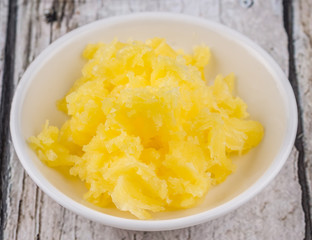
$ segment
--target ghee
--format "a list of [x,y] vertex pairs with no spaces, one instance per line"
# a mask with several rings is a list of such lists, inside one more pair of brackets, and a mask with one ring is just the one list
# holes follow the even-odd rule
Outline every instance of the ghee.
[[28,142],[41,160],[51,167],[67,166],[71,175],[77,176],[85,183],[88,190],[85,195],[85,199],[98,206],[105,207],[112,203],[120,210],[129,212],[140,219],[148,219],[152,217],[151,213],[173,209],[189,208],[195,205],[198,199],[202,198],[211,187],[224,181],[236,168],[229,157],[234,154],[241,154],[258,145],[265,133],[261,123],[248,119],[247,106],[243,100],[233,94],[234,82],[234,74],[223,77],[219,74],[212,85],[207,85],[204,76],[204,69],[210,62],[211,54],[208,46],[196,46],[192,54],[187,54],[182,50],[175,50],[166,43],[165,39],[153,38],[145,42],[137,41],[120,42],[116,40],[106,43],[88,44],[83,53],[86,63],[83,68],[81,78],[77,80],[66,96],[57,103],[59,109],[68,114],[68,119],[60,129],[47,123],[37,137],[30,137]]

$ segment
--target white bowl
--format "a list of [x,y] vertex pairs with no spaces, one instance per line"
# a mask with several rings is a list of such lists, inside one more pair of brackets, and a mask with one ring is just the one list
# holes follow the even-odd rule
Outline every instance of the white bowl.
[[[288,157],[294,142],[297,126],[297,111],[295,99],[292,89],[286,77],[274,60],[263,50],[249,39],[234,31],[222,25],[198,18],[178,14],[164,13],[140,13],[97,21],[77,29],[60,38],[44,50],[29,67],[22,78],[16,90],[11,109],[11,133],[16,152],[22,164],[29,175],[42,190],[61,205],[85,217],[107,225],[125,229],[150,231],[176,229],[202,223],[222,215],[238,207],[254,196],[276,176]],[[80,54],[87,43],[101,41],[108,42],[115,38],[122,40],[134,39],[139,40],[155,37],[165,37],[171,45],[189,50],[195,45],[204,43],[211,47],[214,59],[208,78],[212,78],[218,73],[227,74],[233,71],[237,77],[237,92],[240,97],[247,102],[252,118],[261,122],[265,128],[265,135],[261,144],[247,154],[235,160],[237,171],[230,176],[225,182],[213,188],[199,206],[189,209],[155,214],[155,220],[136,220],[130,214],[114,209],[102,209],[94,206],[83,200],[83,194],[86,190],[83,184],[76,178],[65,176],[53,169],[48,167],[40,161],[26,143],[28,137],[39,133],[46,119],[50,119],[51,124],[61,125],[66,117],[56,109],[55,102],[65,94],[73,83],[80,75],[80,71],[84,62]]]

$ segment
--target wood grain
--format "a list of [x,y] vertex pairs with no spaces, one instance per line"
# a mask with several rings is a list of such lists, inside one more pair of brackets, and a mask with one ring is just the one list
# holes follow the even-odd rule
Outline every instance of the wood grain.
[[14,87],[13,81],[14,77],[15,50],[16,34],[17,7],[15,1],[3,1],[1,5],[5,11],[7,9],[7,18],[5,27],[1,24],[3,32],[4,42],[2,39],[1,43],[4,43],[1,52],[3,58],[0,66],[3,70],[1,81],[0,119],[0,165],[1,169],[0,176],[0,185],[1,189],[0,202],[1,213],[0,218],[1,227],[0,238],[3,238],[3,230],[8,213],[7,210],[7,201],[9,197],[10,164],[13,154],[13,149],[9,139],[9,117],[11,101],[13,95]]
[[300,106],[301,114],[301,130],[299,134],[299,139],[302,143],[302,150],[303,154],[301,162],[301,165],[303,180],[301,185],[303,194],[302,200],[302,204],[305,214],[306,238],[312,239],[312,225],[311,221],[312,217],[312,202],[311,198],[312,190],[312,123],[311,119],[312,117],[312,93],[310,89],[312,82],[312,23],[312,18],[311,14],[312,8],[312,1],[302,1],[295,1],[293,6],[294,12],[294,28],[293,32],[294,48],[294,62],[298,86],[298,103]]
[[[6,202],[6,215],[2,239],[126,239],[239,239],[303,239],[305,235],[305,228],[304,213],[301,206],[301,188],[298,182],[297,165],[298,153],[294,148],[292,153],[283,169],[273,182],[252,200],[235,211],[222,217],[204,224],[179,230],[160,232],[139,232],[122,230],[109,227],[90,221],[65,209],[52,200],[37,187],[23,170],[15,154],[10,155],[8,164],[10,168]],[[53,41],[73,29],[95,20],[117,15],[143,11],[161,11],[180,12],[209,19],[223,23],[237,30],[250,37],[272,55],[286,73],[288,72],[288,41],[283,22],[283,4],[280,0],[254,1],[249,2],[236,0],[200,0],[196,1],[178,0],[158,1],[132,0],[128,1],[116,0],[88,1],[58,0],[26,1],[18,0],[15,64],[13,86],[17,83],[28,65],[39,53]],[[308,100],[309,95],[302,94],[299,98],[306,104],[305,117],[306,124],[311,124]],[[299,90],[308,88],[311,75],[303,75],[305,83]],[[7,13],[9,9],[0,7],[0,11]],[[303,55],[301,65],[307,59],[308,55]],[[305,52],[305,46],[297,46],[301,51]],[[1,43],[5,41],[0,36],[0,48],[3,49]],[[10,150],[13,151],[12,145],[8,145]],[[307,69],[304,74],[310,74]],[[306,142],[308,147],[308,134]]]
[[[4,59],[5,39],[7,27],[7,22],[8,6],[8,2],[6,1],[0,1],[0,7],[1,11],[0,18],[0,35],[3,37],[0,37],[0,79],[4,78],[3,77],[4,67],[3,69]],[[1,80],[0,83],[0,91],[1,93],[2,82]]]
[[[0,1],[0,37],[1,35],[0,39],[0,77],[1,81],[0,82],[0,98],[1,100],[2,92],[2,83],[4,68],[5,43],[6,37],[5,39],[7,28],[7,22],[8,6],[8,2],[6,1]],[[3,192],[1,191],[0,201],[1,211],[0,220],[1,226],[3,225],[6,211],[5,209],[6,201],[5,197]],[[4,177],[2,171],[4,170],[1,170],[0,176],[1,190],[3,189],[4,183]],[[1,165],[2,167],[2,162],[3,160],[1,158]],[[2,234],[0,232],[0,239]]]

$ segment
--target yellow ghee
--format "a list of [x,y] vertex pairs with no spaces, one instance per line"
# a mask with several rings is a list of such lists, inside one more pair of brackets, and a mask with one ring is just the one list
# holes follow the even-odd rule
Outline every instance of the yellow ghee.
[[82,70],[82,77],[78,79],[65,97],[58,102],[58,108],[66,113],[69,118],[60,129],[47,123],[37,137],[33,136],[29,138],[29,144],[41,160],[51,167],[67,166],[71,175],[77,176],[85,183],[88,190],[84,198],[97,206],[104,207],[112,203],[121,211],[128,211],[140,219],[148,219],[152,217],[151,213],[173,209],[188,208],[196,204],[197,200],[203,197],[211,187],[224,181],[235,168],[229,156],[244,153],[259,144],[264,134],[263,126],[258,122],[248,119],[247,106],[239,97],[233,95],[234,74],[224,77],[218,74],[213,85],[207,85],[204,76],[204,68],[210,62],[211,54],[207,46],[196,46],[192,54],[187,54],[182,50],[175,50],[167,44],[164,39],[154,38],[145,42],[137,41],[120,42],[115,40],[108,44],[100,43],[88,45],[82,54],[87,61]]

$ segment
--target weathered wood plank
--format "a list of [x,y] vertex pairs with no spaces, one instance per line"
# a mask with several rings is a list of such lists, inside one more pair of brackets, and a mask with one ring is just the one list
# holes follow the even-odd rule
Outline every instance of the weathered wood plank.
[[8,211],[7,210],[7,202],[9,195],[9,180],[11,156],[13,156],[13,148],[11,147],[9,133],[9,117],[11,101],[14,89],[14,74],[15,52],[16,32],[17,10],[16,1],[12,0],[13,1],[2,1],[0,5],[1,11],[5,11],[2,16],[0,25],[1,27],[1,39],[0,44],[1,63],[0,68],[2,68],[0,76],[1,76],[0,115],[0,170],[1,168],[0,177],[0,207],[1,211],[0,220],[0,240],[3,236],[3,229],[5,228]]
[[[5,1],[0,1],[0,7],[1,11],[0,20],[0,35],[3,37],[0,37],[0,79],[2,79],[3,75],[4,54],[5,39],[7,27],[7,22],[8,6],[8,2],[7,0]],[[0,81],[0,93],[2,88],[2,81]],[[1,98],[1,94],[0,96]]]
[[[34,239],[37,222],[36,213],[37,209],[35,204],[31,205],[37,202],[37,188],[24,172],[23,168],[14,156],[10,163],[11,171],[10,173],[11,177],[9,185],[10,193],[7,203],[8,218],[4,235],[4,239]],[[18,7],[17,39],[16,50],[15,75],[14,82],[17,83],[26,68],[30,62],[39,53],[49,44],[49,36],[38,24],[45,21],[37,19],[39,15],[38,11],[40,10],[41,14],[47,6],[40,9],[40,6],[36,6],[34,1],[18,1],[17,5]],[[28,224],[19,224],[24,222],[26,218],[26,221],[31,220]]]
[[[5,39],[7,28],[8,8],[8,1],[0,1],[0,52],[0,98],[1,100],[2,92],[2,81],[3,77],[5,48]],[[3,220],[6,211],[4,208],[5,202],[6,200],[4,196],[5,195],[4,191],[7,191],[1,186],[3,186],[2,181],[2,174],[0,174],[1,176],[1,181],[0,190],[1,194],[0,199],[0,207],[1,211],[0,222],[0,230],[1,232],[3,227],[4,229],[4,223],[5,225],[4,218]],[[2,235],[0,231],[0,239]]]
[[306,235],[309,235],[312,240],[312,198],[311,200],[312,192],[312,120],[311,122],[312,114],[312,105],[311,101],[312,97],[311,87],[312,81],[312,23],[312,18],[311,14],[312,8],[312,1],[294,1],[293,7],[294,19],[294,27],[293,31],[295,66],[297,77],[299,97],[299,104],[302,110],[302,114],[301,118],[302,124],[302,135],[299,136],[303,146],[302,150],[304,153],[302,163],[302,174],[306,174],[306,179],[304,175],[302,179],[306,181],[302,183],[303,199],[302,204],[304,208],[305,212]]
[[[39,190],[23,170],[15,155],[10,161],[11,170],[10,191],[7,210],[8,217],[6,228],[4,232],[4,239],[148,239],[302,239],[304,235],[304,228],[303,213],[301,209],[300,188],[298,181],[296,165],[297,153],[295,149],[282,171],[274,181],[261,193],[255,198],[237,210],[225,216],[208,223],[184,229],[165,232],[157,232],[151,233],[120,230],[95,223],[64,209]],[[190,2],[185,0],[153,1],[134,0],[128,1],[68,1],[46,0],[44,1],[19,1],[18,8],[17,47],[16,51],[19,55],[15,68],[15,82],[20,77],[31,60],[36,56],[51,42],[70,30],[100,18],[140,11],[164,11],[181,12],[221,22],[242,32],[257,42],[269,52],[287,73],[288,66],[287,39],[283,26],[282,5],[281,1],[255,1],[252,5],[245,4],[241,1],[221,0],[203,0]],[[48,12],[57,18],[56,22],[46,23],[44,14]]]

